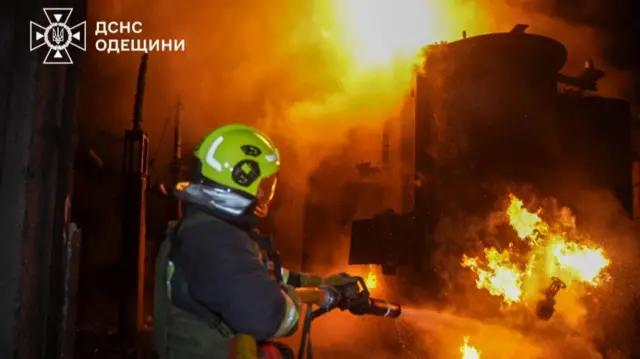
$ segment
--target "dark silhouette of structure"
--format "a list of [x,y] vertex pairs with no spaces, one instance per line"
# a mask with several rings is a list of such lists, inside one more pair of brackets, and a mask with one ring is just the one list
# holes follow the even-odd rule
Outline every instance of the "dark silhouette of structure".
[[[82,52],[69,49],[76,64],[69,66],[42,65],[44,54],[40,51],[29,52],[30,31],[28,25],[30,21],[46,23],[42,2],[21,1],[20,4],[8,2],[0,13],[0,95],[2,102],[0,128],[0,227],[2,235],[0,286],[2,293],[0,301],[0,357],[32,359],[55,358],[72,358],[75,333],[75,289],[74,279],[77,273],[77,261],[79,234],[69,215],[72,201],[72,181],[77,125],[75,113],[79,86],[79,80],[83,65]],[[71,21],[78,22],[85,20],[86,1],[55,1],[45,4],[50,7],[73,7]]]
[[120,269],[121,293],[118,311],[119,334],[127,339],[135,340],[144,327],[145,262],[146,256],[146,200],[149,171],[149,160],[148,156],[149,140],[142,128],[142,117],[148,54],[143,54],[141,61],[138,76],[133,116],[133,125],[131,129],[125,131],[122,170],[123,174],[122,221],[122,230],[120,260],[119,265]]

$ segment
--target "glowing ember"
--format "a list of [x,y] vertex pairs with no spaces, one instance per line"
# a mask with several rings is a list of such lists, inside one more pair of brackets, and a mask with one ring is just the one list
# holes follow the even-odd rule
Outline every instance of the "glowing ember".
[[[464,255],[460,264],[476,273],[476,286],[480,289],[485,289],[492,295],[501,297],[505,303],[511,304],[531,298],[524,298],[525,289],[537,285],[537,290],[530,293],[536,296],[548,283],[547,278],[556,277],[567,283],[581,283],[593,286],[597,285],[602,277],[602,272],[610,263],[602,248],[579,242],[586,236],[577,232],[575,226],[575,220],[568,209],[564,208],[560,211],[560,217],[554,222],[547,222],[540,217],[541,211],[531,212],[524,208],[523,201],[510,193],[510,203],[506,211],[509,223],[520,239],[527,241],[531,248],[525,253],[514,253],[511,245],[508,250],[500,251],[495,248],[484,249],[484,258],[474,258]],[[513,258],[522,258],[519,262]]]
[[477,349],[475,347],[468,345],[469,337],[464,337],[464,342],[462,346],[460,347],[461,357],[463,359],[480,359],[480,356],[481,352]]
[[365,280],[365,283],[368,289],[373,289],[377,288],[378,284],[378,280],[377,276],[375,272],[376,267],[374,265],[370,265],[369,267],[369,271]]

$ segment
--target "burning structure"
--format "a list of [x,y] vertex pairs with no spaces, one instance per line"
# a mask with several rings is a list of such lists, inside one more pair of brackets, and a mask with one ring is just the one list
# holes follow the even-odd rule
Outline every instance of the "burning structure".
[[[568,208],[556,206],[559,202],[576,209],[576,191],[596,189],[610,191],[629,214],[633,211],[631,120],[629,104],[622,100],[593,96],[586,93],[597,89],[597,82],[605,74],[588,61],[579,77],[560,73],[567,59],[567,51],[562,44],[550,38],[526,33],[524,25],[517,25],[511,32],[482,35],[429,47],[417,77],[412,99],[414,118],[398,125],[401,139],[412,143],[413,147],[401,146],[396,151],[404,164],[410,164],[414,171],[404,171],[402,215],[388,210],[368,219],[354,221],[351,230],[350,264],[379,264],[385,274],[398,274],[431,294],[431,298],[442,298],[448,284],[436,257],[446,251],[448,257],[457,258],[456,271],[469,271],[476,288],[499,300],[501,308],[523,307],[543,320],[549,320],[555,312],[555,295],[577,298],[607,280],[607,269],[611,262],[609,254],[576,225],[576,219]],[[488,218],[493,222],[479,248],[460,248],[437,237],[445,218]],[[479,357],[479,353],[468,348],[466,340],[461,350],[464,358]],[[536,198],[555,198],[554,203],[536,202]],[[389,184],[379,184],[378,193],[383,193]]]
[[[436,45],[428,49],[422,72],[418,75],[413,98],[415,111],[413,131],[405,131],[405,138],[412,138],[414,150],[401,150],[404,163],[413,163],[416,177],[405,182],[405,203],[412,202],[413,211],[405,215],[385,213],[368,220],[355,221],[352,230],[350,259],[353,264],[381,264],[389,274],[399,265],[416,264],[418,270],[427,272],[434,264],[425,259],[438,248],[431,239],[440,215],[462,208],[469,215],[488,213],[510,183],[534,185],[537,196],[555,198],[564,203],[572,204],[567,194],[572,187],[610,189],[629,212],[632,206],[630,113],[629,106],[625,101],[587,95],[583,92],[597,87],[597,77],[591,76],[595,70],[589,61],[582,76],[572,77],[558,73],[566,61],[567,53],[563,45],[550,38],[524,33],[522,26],[516,26],[513,31],[466,38],[452,43]],[[411,239],[396,242],[393,238]]]

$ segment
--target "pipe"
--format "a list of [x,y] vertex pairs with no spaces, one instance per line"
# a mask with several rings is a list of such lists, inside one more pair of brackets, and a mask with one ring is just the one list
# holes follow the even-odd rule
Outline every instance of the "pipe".
[[303,304],[312,305],[316,305],[322,307],[330,307],[334,303],[335,299],[331,292],[324,288],[320,287],[305,287],[301,288],[296,288],[295,292],[300,299]]

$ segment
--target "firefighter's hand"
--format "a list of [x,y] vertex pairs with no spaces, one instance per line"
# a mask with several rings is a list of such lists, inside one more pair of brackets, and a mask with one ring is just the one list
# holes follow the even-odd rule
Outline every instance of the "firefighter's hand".
[[338,287],[346,285],[346,284],[355,283],[358,281],[357,277],[354,277],[346,273],[341,273],[333,275],[327,277],[323,279],[324,285],[334,287]]

